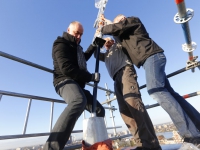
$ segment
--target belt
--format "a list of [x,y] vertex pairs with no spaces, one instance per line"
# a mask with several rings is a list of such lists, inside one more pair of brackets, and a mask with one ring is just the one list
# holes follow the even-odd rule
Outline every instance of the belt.
[[66,84],[69,79],[64,79],[66,80],[63,80],[56,84],[55,87],[56,92],[58,92],[59,89]]
[[117,75],[120,71],[124,70],[127,65],[123,67],[117,71],[113,77],[114,82],[115,80]]

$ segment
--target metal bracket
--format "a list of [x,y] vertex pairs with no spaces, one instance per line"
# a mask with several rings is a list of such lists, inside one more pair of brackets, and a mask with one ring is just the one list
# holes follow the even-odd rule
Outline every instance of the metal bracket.
[[183,51],[187,52],[191,52],[195,50],[197,48],[197,44],[194,42],[192,42],[191,45],[186,44],[188,43],[182,44],[182,47]]
[[198,67],[199,71],[200,69],[200,62],[199,62],[195,60],[199,57],[197,56],[195,56],[193,61],[189,61],[191,60],[187,61],[186,66],[186,70],[187,70],[191,69],[193,73],[195,71],[195,69],[194,71],[195,67]]
[[177,13],[174,17],[174,22],[178,24],[186,23],[187,22],[192,19],[192,18],[194,15],[194,10],[189,8],[185,10],[187,11],[186,12],[187,16],[186,14],[185,18],[181,18],[179,15],[179,13]]

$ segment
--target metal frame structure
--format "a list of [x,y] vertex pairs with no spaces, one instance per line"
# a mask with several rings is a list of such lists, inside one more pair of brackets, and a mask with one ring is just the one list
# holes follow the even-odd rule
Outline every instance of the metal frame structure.
[[[21,138],[33,137],[42,136],[47,136],[50,134],[48,133],[40,133],[30,134],[26,134],[26,130],[28,122],[29,115],[32,101],[33,99],[35,100],[39,100],[51,102],[50,121],[49,132],[51,131],[52,127],[53,117],[54,103],[61,103],[66,104],[65,102],[61,100],[43,97],[31,95],[24,94],[5,91],[0,90],[0,102],[1,100],[3,95],[25,98],[29,99],[26,113],[25,118],[22,134],[18,135],[12,135],[0,136],[0,140],[12,139]],[[114,134],[116,137],[113,139],[118,139],[131,136],[132,135],[118,136],[117,137],[116,129],[117,128],[121,128],[121,126],[115,126],[114,116],[113,115],[113,111],[117,110],[115,107],[111,106],[111,102],[114,100],[116,100],[116,96],[110,99],[110,95],[113,94],[115,94],[114,91],[109,90],[106,83],[106,88],[98,87],[98,89],[105,91],[107,99],[101,104],[108,104],[109,107],[103,107],[110,110],[110,114],[112,119],[112,123],[113,127],[107,127],[107,129],[112,129],[114,130]],[[0,51],[0,56],[28,65],[48,72],[53,73],[53,70],[33,63],[17,57],[11,55]],[[191,69],[192,68],[183,68],[168,75],[167,76],[168,78]],[[200,95],[200,91],[192,93],[182,96],[185,98],[187,98],[195,96]],[[65,147],[65,150],[70,149],[76,148],[80,148],[82,146],[79,144],[77,145],[69,145]],[[158,102],[157,104],[147,105],[145,105],[146,109],[147,109],[159,106]],[[76,130],[71,133],[79,133],[83,131],[81,130]],[[141,89],[146,87],[146,85],[144,85],[139,88]],[[93,87],[95,85],[89,84],[86,84]],[[191,66],[194,68],[197,66]]]
[[[184,0],[175,0],[176,4],[177,4],[178,12],[174,17],[174,22],[178,24],[181,24],[184,34],[186,42],[186,43],[182,45],[182,47],[183,51],[188,52],[189,58],[189,60],[187,62],[186,68],[191,68],[193,66],[198,66],[199,70],[200,69],[199,65],[200,63],[195,60],[199,57],[197,56],[193,56],[193,51],[196,49],[197,45],[194,41],[193,43],[191,37],[190,33],[189,22],[192,18],[194,15],[194,11],[191,9],[186,9],[185,2]],[[192,68],[192,72],[194,72],[194,68]]]
[[[186,42],[186,43],[182,45],[183,50],[189,54],[189,59],[185,68],[183,68],[172,73],[167,75],[168,79],[169,78],[176,75],[191,69],[193,73],[196,66],[200,69],[200,62],[199,62],[195,60],[199,57],[197,56],[193,56],[193,52],[196,48],[197,46],[195,42],[192,42],[190,34],[189,22],[192,18],[194,15],[194,11],[191,9],[186,9],[184,0],[175,0],[176,4],[177,4],[178,12],[174,17],[175,24],[176,23],[181,24],[184,34]],[[52,128],[53,117],[54,107],[54,103],[59,103],[66,104],[65,102],[61,100],[31,95],[23,94],[0,90],[0,102],[1,100],[3,95],[16,97],[25,98],[29,99],[26,113],[25,118],[22,134],[18,135],[12,135],[0,136],[0,140],[12,139],[21,138],[33,137],[42,136],[46,136],[50,134],[48,133],[44,133],[26,134],[26,130],[27,128],[30,111],[32,100],[38,100],[51,102],[50,121],[49,132],[51,132]],[[121,128],[121,126],[115,126],[114,116],[113,115],[113,111],[118,110],[110,105],[113,100],[117,100],[115,95],[111,100],[110,97],[111,94],[115,94],[114,91],[109,90],[106,83],[105,88],[104,88],[97,86],[98,89],[103,90],[106,92],[106,97],[107,97],[106,101],[101,104],[108,104],[108,107],[104,107],[105,109],[109,109],[112,121],[112,123],[113,127],[108,127],[105,129],[114,129],[114,133],[115,137],[110,139],[113,140],[123,138],[130,136],[133,136],[130,134],[122,136],[117,136],[116,129],[117,128]],[[0,56],[28,65],[53,74],[53,70],[36,64],[31,62],[11,55],[4,52],[0,51]],[[99,7],[98,5],[99,11],[94,26],[96,28],[100,28],[96,26],[99,22],[99,16],[104,13],[105,8],[108,1],[109,0],[96,0],[96,2],[99,1]],[[69,145],[64,148],[64,150],[80,148],[82,144],[78,144],[74,145]],[[185,99],[191,97],[195,96],[200,95],[200,91],[184,95],[183,96]],[[145,108],[148,109],[159,106],[158,102],[157,104],[149,105],[145,105]],[[84,132],[81,130],[75,130],[77,131],[72,131],[72,133],[77,133]],[[146,87],[146,85],[143,85],[139,87],[141,89]],[[94,87],[94,85],[89,83],[87,85]],[[105,122],[106,124],[106,119]]]

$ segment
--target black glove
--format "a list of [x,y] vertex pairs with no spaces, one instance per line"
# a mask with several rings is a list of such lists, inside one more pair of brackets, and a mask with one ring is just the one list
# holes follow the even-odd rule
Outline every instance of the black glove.
[[100,81],[100,73],[93,73],[92,76],[91,81],[98,82]]

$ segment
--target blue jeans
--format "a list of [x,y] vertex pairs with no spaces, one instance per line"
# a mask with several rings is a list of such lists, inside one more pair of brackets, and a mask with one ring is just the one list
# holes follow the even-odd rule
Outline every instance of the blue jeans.
[[169,115],[177,129],[182,137],[195,137],[200,136],[200,133],[194,123],[198,124],[198,121],[200,117],[199,112],[187,102],[184,98],[174,91],[169,82],[166,76],[165,72],[166,58],[164,54],[165,53],[158,53],[153,55],[152,55],[148,58],[146,60],[143,66],[145,70],[146,78],[147,89],[150,96],[157,101],[160,105]]
[[[49,137],[44,146],[43,150],[59,150],[63,149],[69,138],[73,129],[75,124],[79,117],[85,109],[90,112],[92,111],[93,97],[89,91],[82,88],[73,80],[68,79],[64,86],[60,87],[58,91],[58,93],[65,101],[68,104],[59,117],[54,127],[51,132]],[[97,101],[96,109],[96,113],[97,117],[104,117],[105,115],[105,111],[102,105]]]

